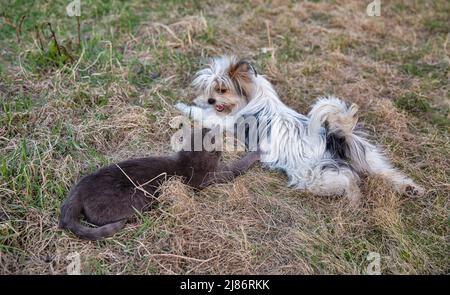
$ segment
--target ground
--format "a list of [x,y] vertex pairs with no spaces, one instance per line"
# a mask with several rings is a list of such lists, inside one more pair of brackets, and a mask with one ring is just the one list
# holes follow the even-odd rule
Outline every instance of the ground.
[[[79,253],[83,274],[365,274],[370,261],[366,258],[370,252],[379,253],[382,274],[443,274],[450,270],[449,239],[449,170],[450,166],[449,123],[450,1],[381,1],[381,17],[369,17],[365,7],[372,1],[204,1],[81,1],[80,33],[81,47],[78,43],[77,19],[66,15],[65,8],[69,1],[1,1],[0,40],[0,274],[67,273],[71,253]],[[71,186],[82,176],[104,165],[131,157],[171,153],[169,119],[179,114],[173,106],[177,101],[190,102],[194,95],[190,82],[207,57],[233,53],[252,61],[259,73],[267,75],[285,103],[304,114],[319,95],[333,94],[360,106],[360,119],[372,140],[383,146],[392,162],[427,189],[426,196],[417,200],[397,195],[380,179],[369,177],[362,179],[363,200],[359,207],[351,209],[345,199],[316,197],[286,187],[286,176],[281,172],[267,170],[258,165],[232,183],[213,186],[197,194],[176,180],[168,180],[160,204],[152,211],[139,215],[114,237],[99,242],[86,242],[58,229],[59,209]],[[226,153],[226,161],[242,154]],[[46,22],[51,23],[54,39]]]

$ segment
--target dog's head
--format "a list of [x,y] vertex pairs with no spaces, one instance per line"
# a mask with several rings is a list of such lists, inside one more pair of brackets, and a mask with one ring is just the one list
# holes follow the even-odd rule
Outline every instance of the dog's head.
[[237,57],[223,56],[212,59],[207,67],[197,72],[196,77],[191,85],[197,90],[199,95],[194,101],[195,104],[203,106],[213,106],[218,114],[227,115],[231,113],[235,113],[244,107],[249,101],[253,94],[255,86],[255,80],[257,73],[253,66],[248,61],[242,60],[238,61]]

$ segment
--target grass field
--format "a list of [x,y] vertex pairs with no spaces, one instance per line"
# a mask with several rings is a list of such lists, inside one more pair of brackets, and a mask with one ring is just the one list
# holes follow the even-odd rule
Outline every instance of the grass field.
[[[81,1],[81,46],[78,45],[77,19],[66,15],[65,8],[69,1],[0,1],[0,274],[66,273],[69,253],[78,252],[81,258],[81,272],[87,274],[366,274],[368,252],[379,252],[382,274],[442,274],[450,271],[449,220],[450,169],[449,116],[450,4],[447,0],[427,1],[382,1],[381,17],[366,16],[367,1],[224,1]],[[285,103],[304,114],[318,95],[333,94],[360,105],[360,118],[373,140],[383,145],[391,161],[427,189],[426,197],[410,200],[395,193],[380,179],[366,178],[362,180],[363,199],[360,208],[350,209],[344,199],[317,197],[287,188],[285,175],[256,166],[232,183],[213,186],[197,194],[174,179],[166,185],[159,205],[152,211],[138,216],[113,238],[96,242],[86,242],[58,229],[59,208],[69,189],[79,178],[103,165],[132,157],[171,153],[169,120],[180,113],[172,106],[179,101],[190,102],[194,94],[189,84],[205,57],[233,53],[252,60],[259,72],[268,76]],[[228,153],[226,160],[240,156]],[[51,39],[48,21],[55,35]]]

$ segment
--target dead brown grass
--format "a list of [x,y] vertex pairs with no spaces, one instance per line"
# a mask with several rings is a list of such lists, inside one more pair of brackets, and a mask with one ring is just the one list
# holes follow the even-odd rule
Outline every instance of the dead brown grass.
[[[160,16],[153,6],[147,20],[130,33],[118,34],[115,40],[102,40],[94,55],[87,49],[76,64],[44,74],[27,70],[23,52],[19,54],[21,62],[8,65],[8,73],[0,83],[4,103],[15,105],[25,97],[30,97],[33,106],[23,109],[1,110],[0,145],[0,274],[66,273],[69,253],[80,252],[83,273],[133,274],[279,274],[366,273],[368,252],[380,252],[382,273],[436,274],[448,272],[450,263],[448,253],[449,171],[449,148],[448,127],[441,128],[427,119],[396,107],[396,98],[414,92],[426,97],[431,106],[448,106],[448,74],[413,75],[402,72],[402,65],[419,61],[431,64],[449,61],[448,34],[429,33],[423,23],[448,8],[445,0],[431,4],[403,0],[404,9],[392,1],[383,1],[383,15],[377,19],[365,16],[365,3],[360,1],[310,2],[273,1],[269,2],[255,0],[246,4],[217,2],[205,3],[198,10],[178,4],[177,8]],[[104,241],[86,242],[58,229],[59,207],[68,190],[80,176],[102,165],[137,156],[168,153],[170,135],[169,120],[178,114],[172,105],[179,100],[189,101],[193,96],[188,84],[203,57],[232,52],[254,60],[260,72],[268,75],[284,101],[303,114],[317,96],[332,93],[360,105],[361,119],[372,138],[385,146],[390,160],[428,189],[426,197],[416,200],[406,199],[391,191],[381,179],[371,178],[362,180],[363,200],[359,208],[350,208],[347,202],[338,198],[319,198],[287,188],[284,174],[256,167],[232,183],[217,185],[196,193],[173,178],[164,185],[160,204],[153,210],[138,216],[120,233]],[[160,77],[141,84],[132,83],[130,76],[141,74],[129,64],[135,61],[145,65],[144,79],[154,70]],[[118,15],[112,14],[100,20],[107,22],[119,19]],[[134,8],[139,11],[147,7],[139,2]],[[237,154],[226,154],[225,159],[236,158]],[[100,37],[108,29],[99,27]],[[104,76],[106,82],[93,83]]]

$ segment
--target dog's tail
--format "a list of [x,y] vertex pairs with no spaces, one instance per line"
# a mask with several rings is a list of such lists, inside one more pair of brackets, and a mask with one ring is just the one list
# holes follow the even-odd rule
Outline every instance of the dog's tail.
[[63,204],[61,208],[61,213],[59,227],[69,230],[79,237],[83,239],[92,240],[97,240],[109,237],[125,226],[126,220],[122,220],[101,226],[100,227],[92,228],[82,225],[80,221],[80,217],[82,210],[82,204],[71,195]]
[[367,166],[366,163],[365,150],[371,147],[370,143],[364,139],[363,134],[355,134],[355,129],[358,119],[356,114],[359,107],[355,104],[348,105],[339,99],[332,96],[320,98],[313,106],[309,114],[310,119],[309,126],[309,130],[310,134],[321,134],[321,128],[325,128],[326,132],[326,148],[335,159],[349,160],[355,165],[363,167]]
[[326,97],[319,98],[312,108],[309,114],[310,119],[308,128],[311,134],[319,134],[322,127],[326,127],[328,133],[336,134],[341,137],[344,137],[352,134],[357,122],[356,114],[358,110],[357,104],[353,104],[349,106],[341,100],[332,96]]

